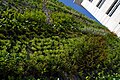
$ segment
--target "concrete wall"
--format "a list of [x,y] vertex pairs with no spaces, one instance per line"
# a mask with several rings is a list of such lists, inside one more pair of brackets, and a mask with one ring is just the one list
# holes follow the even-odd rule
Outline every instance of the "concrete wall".
[[79,4],[77,5],[82,5],[80,4],[84,1],[82,0],[75,0],[72,2]]
[[116,10],[111,17],[106,14],[106,13],[115,0],[106,0],[102,6],[100,7],[102,8],[98,8],[96,5],[98,4],[99,0],[94,0],[91,2],[88,0],[83,0],[83,2],[81,4],[84,8],[88,10],[96,19],[110,30],[114,32],[115,33],[120,37],[120,4],[119,6]]

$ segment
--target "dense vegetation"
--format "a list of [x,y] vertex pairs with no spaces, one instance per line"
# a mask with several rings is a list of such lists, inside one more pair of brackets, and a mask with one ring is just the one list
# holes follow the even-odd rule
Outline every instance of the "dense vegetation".
[[115,34],[110,32],[108,29],[94,21],[87,18],[85,16],[55,0],[47,0],[49,1],[43,0],[0,0],[0,79],[10,80],[33,79],[33,80],[40,79],[44,80],[46,79],[55,80],[59,78],[65,80],[69,80],[69,79],[73,80],[77,79],[84,80],[92,80],[97,79],[95,80],[112,79],[116,79],[120,77],[120,41]]

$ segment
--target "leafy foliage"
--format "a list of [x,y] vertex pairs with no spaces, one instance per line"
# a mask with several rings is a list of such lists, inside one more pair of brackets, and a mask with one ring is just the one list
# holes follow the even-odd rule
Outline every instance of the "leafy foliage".
[[[106,79],[111,79],[115,77],[119,79],[120,69],[120,42],[118,37],[113,33],[108,30],[108,29],[92,20],[89,19],[83,15],[59,2],[56,0],[51,0],[47,1],[45,5],[47,9],[43,9],[44,2],[41,0],[1,0],[0,3],[0,73],[1,79],[12,80],[31,79],[35,80],[36,79],[51,79],[51,80],[60,78],[66,80],[73,79],[83,79],[81,80],[88,79],[86,80],[95,79],[103,79],[103,77]],[[48,25],[47,21],[48,16],[50,20]]]

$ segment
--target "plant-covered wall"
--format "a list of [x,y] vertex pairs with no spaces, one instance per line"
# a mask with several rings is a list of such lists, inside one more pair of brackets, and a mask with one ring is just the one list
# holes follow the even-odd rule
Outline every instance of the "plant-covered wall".
[[40,79],[44,80],[48,79],[52,80],[61,79],[66,80],[73,79],[71,80],[79,79],[83,80],[88,79],[86,80],[94,79],[98,80],[103,79],[108,79],[119,78],[120,74],[120,41],[115,34],[110,32],[108,29],[94,21],[87,18],[83,15],[59,2],[56,0],[1,0],[0,3],[0,79],[8,80],[12,80],[33,79],[33,80]]

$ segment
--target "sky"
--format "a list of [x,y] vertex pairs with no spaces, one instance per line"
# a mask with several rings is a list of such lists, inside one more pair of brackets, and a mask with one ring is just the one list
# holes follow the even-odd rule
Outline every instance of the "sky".
[[59,1],[64,3],[66,5],[72,8],[85,15],[89,18],[90,18],[98,22],[97,19],[96,19],[86,10],[81,6],[77,5],[78,4],[73,3],[73,0],[59,0]]

